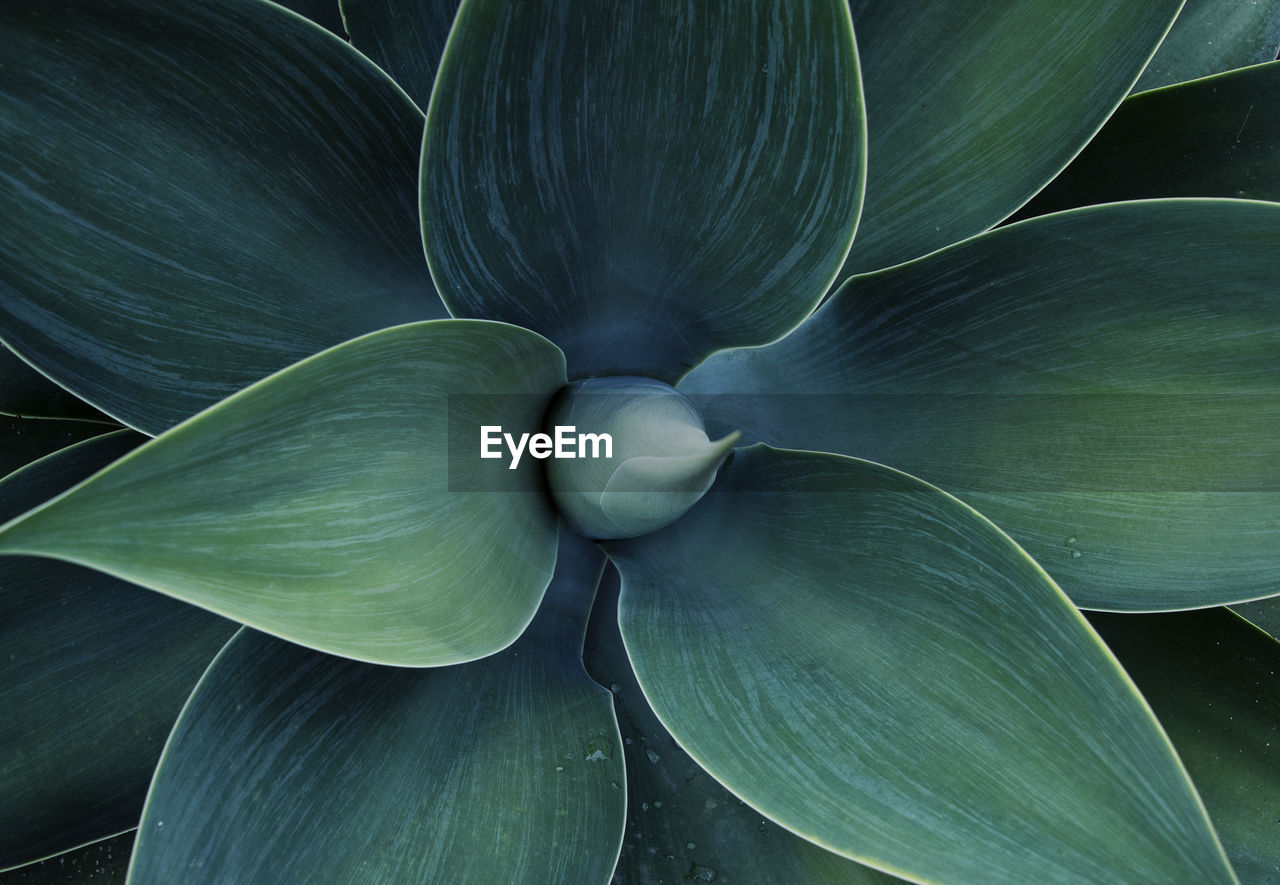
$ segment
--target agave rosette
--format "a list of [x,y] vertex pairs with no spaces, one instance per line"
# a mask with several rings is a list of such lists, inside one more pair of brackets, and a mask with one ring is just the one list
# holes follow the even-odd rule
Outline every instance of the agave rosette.
[[[284,8],[263,0],[23,0],[0,12],[5,58],[0,93],[0,327],[9,433],[0,515],[5,813],[0,867],[21,865],[137,827],[131,881],[739,882],[1263,882],[1276,875],[1276,640],[1224,605],[1276,626],[1280,414],[1280,170],[1275,54],[1280,4],[1156,3],[746,2],[727,4],[358,0]],[[603,475],[529,457],[511,469],[475,457],[481,426],[538,430],[550,415],[605,416],[624,448],[666,420],[686,448],[647,450]],[[662,405],[630,412],[650,386]]]

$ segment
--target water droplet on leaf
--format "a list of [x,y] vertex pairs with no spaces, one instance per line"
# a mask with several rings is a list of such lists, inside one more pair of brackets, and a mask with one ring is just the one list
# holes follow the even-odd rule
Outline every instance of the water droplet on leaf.
[[584,757],[586,761],[593,762],[607,761],[611,760],[614,747],[611,741],[604,737],[596,737],[589,740],[586,746]]
[[697,881],[710,882],[715,880],[717,874],[715,870],[711,868],[697,863],[692,863],[687,878]]

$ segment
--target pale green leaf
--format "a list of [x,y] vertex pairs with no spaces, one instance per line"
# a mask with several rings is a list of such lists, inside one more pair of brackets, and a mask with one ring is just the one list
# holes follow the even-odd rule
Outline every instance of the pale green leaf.
[[131,874],[132,883],[305,882],[309,883],[420,882],[480,885],[503,883],[607,885],[614,867],[626,812],[621,742],[608,693],[587,676],[581,662],[583,626],[603,558],[593,546],[573,536],[563,542],[547,605],[516,645],[481,662],[429,670],[386,668],[325,656],[246,630],[218,657],[183,713],[157,773],[140,827]]
[[667,882],[719,882],[742,885],[889,885],[901,880],[835,854],[800,838],[760,815],[724,788],[676,743],[649,707],[636,680],[621,639],[617,621],[618,574],[613,568],[607,571],[589,627],[584,658],[591,675],[612,690],[622,733],[627,776],[628,822],[614,885],[660,885]]
[[35,554],[75,561],[184,599],[301,644],[364,660],[413,666],[455,663],[493,653],[513,641],[532,618],[555,563],[556,517],[542,497],[538,469],[481,471],[478,448],[450,438],[450,425],[500,424],[518,432],[538,427],[547,403],[564,380],[563,357],[554,346],[532,333],[496,322],[440,320],[397,327],[358,338],[290,367],[185,422],[63,495],[0,528],[0,552]]
[[853,279],[797,332],[771,347],[719,353],[679,385],[702,406],[711,434],[741,427],[746,439],[862,457],[908,471],[957,495],[1005,530],[1045,568],[1079,606],[1137,610],[1208,606],[1277,593],[1280,534],[1280,253],[1280,204],[1223,200],[1170,200],[1100,206],[1038,218],[994,231],[907,265]]
[[758,448],[739,451],[707,496],[676,524],[655,534],[604,545],[623,577],[619,616],[623,639],[643,691],[663,724],[697,762],[756,810],[820,845],[905,878],[952,883],[1028,882],[1231,882],[1235,881],[1186,774],[1140,696],[1074,608],[1032,560],[993,525],[952,497],[920,481],[872,463],[831,455]]

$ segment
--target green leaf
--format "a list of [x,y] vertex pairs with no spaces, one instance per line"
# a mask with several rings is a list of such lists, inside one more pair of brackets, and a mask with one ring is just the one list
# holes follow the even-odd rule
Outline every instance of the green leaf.
[[676,524],[653,535],[604,545],[621,574],[620,629],[640,684],[661,721],[695,760],[753,808],[818,844],[905,878],[953,883],[1048,881],[1234,882],[1191,784],[1141,698],[1069,602],[1026,554],[984,518],[936,488],[881,466],[840,456],[759,448],[740,450],[707,496]]
[[1096,203],[1157,197],[1212,196],[1280,201],[1280,111],[1273,98],[1280,90],[1280,61],[1129,97],[1102,130],[1068,168],[1018,214],[1021,218]]
[[1161,46],[1134,87],[1135,91],[1147,90],[1276,59],[1280,49],[1280,0],[1251,0],[1247,3],[1230,0],[1188,0]]
[[798,332],[771,347],[718,354],[680,385],[702,408],[711,434],[741,427],[747,440],[847,454],[895,466],[954,493],[999,525],[1040,562],[1079,606],[1142,610],[1214,605],[1275,594],[1280,508],[1280,303],[1276,287],[1276,243],[1280,242],[1280,205],[1222,200],[1170,200],[1095,207],[1035,219],[989,233],[907,265],[853,279]]
[[33,369],[0,344],[0,478],[43,456],[77,442],[119,428],[110,419],[76,398]]
[[547,403],[564,380],[563,358],[553,345],[526,331],[495,322],[442,320],[374,332],[296,364],[183,423],[59,498],[0,528],[0,552],[45,555],[77,562],[173,595],[298,643],[363,660],[409,666],[453,664],[492,653],[514,641],[533,616],[555,562],[556,518],[542,496],[537,468],[481,472],[477,447],[450,438],[449,422],[537,429]]
[[184,711],[156,775],[140,828],[131,874],[133,882],[431,882],[485,885],[520,882],[609,883],[626,814],[620,739],[608,692],[587,677],[581,662],[583,626],[602,560],[597,550],[577,537],[566,537],[547,605],[519,643],[498,655],[460,667],[420,670],[384,668],[328,657],[245,630],[215,662]]
[[[101,433],[90,440],[71,440],[56,451],[32,458],[23,467],[0,480],[4,495],[0,500],[0,525],[24,512],[65,491],[95,472],[127,454],[146,441],[146,437],[131,431],[119,430],[103,433],[102,425],[95,425]],[[82,422],[32,422],[28,423],[77,424]],[[4,443],[9,444],[12,438],[4,437]]]
[[5,874],[4,885],[64,885],[68,882],[91,882],[95,885],[121,885],[125,883],[134,832],[132,830],[55,857],[39,861]]
[[161,4],[137,0],[23,1],[0,9],[0,42],[5,48],[5,75],[0,84],[0,327],[0,338],[60,384],[125,423],[153,434],[279,368],[358,334],[409,321],[444,316],[423,261],[417,214],[417,167],[423,119],[410,100],[366,58],[308,22],[262,0]]
[[1065,166],[1099,128],[1129,90],[1177,13],[1182,0],[1136,3],[1119,0],[990,2],[850,0],[862,60],[869,132],[868,164],[871,171],[862,223],[840,278],[903,262],[982,231],[1008,216]]
[[613,691],[626,761],[628,824],[614,881],[624,883],[698,882],[711,881],[797,885],[885,885],[902,881],[829,852],[761,817],[718,783],[675,742],[648,705],[632,671],[617,625],[618,574],[614,569],[607,570],[588,630],[584,659],[590,674]]
[[[28,557],[0,557],[0,706],[7,714],[0,718],[0,778],[6,798],[0,809],[0,869],[39,859],[136,826],[150,778],[172,724],[207,663],[235,630],[232,624],[206,612],[115,579],[70,564]],[[0,482],[0,521],[62,490],[135,447],[143,438],[128,431],[101,436],[52,455]]]
[[274,0],[279,4],[305,17],[327,29],[342,39],[346,39],[346,31],[340,11],[338,0]]
[[839,0],[741,0],[728,6],[681,3],[602,5],[591,0],[464,1],[445,52],[428,116],[422,166],[424,235],[433,275],[453,314],[505,320],[540,332],[564,348],[572,376],[635,374],[672,382],[718,346],[770,341],[800,322],[823,296],[848,248],[860,203],[865,144],[858,67],[847,10]]
[[1271,883],[1280,878],[1280,854],[1276,801],[1280,793],[1280,725],[1275,714],[1280,708],[1280,643],[1227,609],[1141,616],[1092,614],[1090,620],[1151,704],[1195,782],[1235,870],[1243,882]]
[[341,0],[342,15],[354,45],[387,71],[421,108],[427,109],[437,70],[460,0]]
[[113,424],[109,418],[69,393],[32,368],[4,346],[0,344],[0,415],[31,418],[58,418],[96,421]]
[[1280,640],[1280,595],[1241,605],[1232,606],[1232,610],[1272,636]]
[[51,419],[30,419],[14,417],[0,413],[0,478],[54,451],[112,430],[114,426],[94,421]]

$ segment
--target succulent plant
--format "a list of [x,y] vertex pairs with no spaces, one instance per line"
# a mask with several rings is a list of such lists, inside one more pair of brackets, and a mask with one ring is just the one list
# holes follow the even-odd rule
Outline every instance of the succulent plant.
[[280,7],[266,0],[10,0],[0,12],[0,332],[7,436],[0,513],[2,867],[20,867],[137,827],[129,875],[134,882],[727,883],[1280,881],[1277,646],[1280,582],[1280,105],[1280,3],[1085,0],[1013,2],[347,0]]

